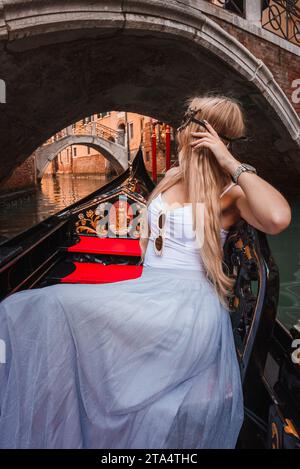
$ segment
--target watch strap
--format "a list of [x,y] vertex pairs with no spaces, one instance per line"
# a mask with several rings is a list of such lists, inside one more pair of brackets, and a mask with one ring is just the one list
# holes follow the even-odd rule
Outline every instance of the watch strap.
[[242,172],[252,172],[256,174],[257,173],[255,168],[249,165],[241,164],[236,168],[236,169],[233,175],[232,176],[232,181],[237,184],[238,178]]

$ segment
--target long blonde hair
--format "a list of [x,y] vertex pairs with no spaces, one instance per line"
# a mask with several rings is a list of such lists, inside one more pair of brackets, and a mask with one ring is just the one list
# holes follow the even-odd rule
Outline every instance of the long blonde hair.
[[[223,259],[223,252],[220,235],[221,225],[221,204],[220,195],[225,186],[231,181],[230,175],[224,171],[211,151],[207,147],[192,151],[190,143],[194,140],[190,132],[201,131],[206,131],[196,123],[190,122],[184,129],[176,133],[176,140],[178,144],[178,158],[179,166],[172,167],[165,175],[163,179],[159,182],[151,193],[147,201],[147,207],[156,196],[178,182],[182,182],[184,190],[193,209],[193,227],[197,237],[196,225],[196,206],[198,202],[204,203],[205,208],[204,225],[204,237],[200,253],[206,272],[206,276],[216,289],[222,304],[228,309],[228,297],[233,295],[234,280],[224,273],[223,266],[227,267]],[[195,115],[195,119],[206,119],[218,133],[234,139],[243,136],[245,132],[245,122],[241,105],[236,99],[218,94],[212,96],[208,94],[203,96],[189,97],[186,102],[189,109],[200,109]]]

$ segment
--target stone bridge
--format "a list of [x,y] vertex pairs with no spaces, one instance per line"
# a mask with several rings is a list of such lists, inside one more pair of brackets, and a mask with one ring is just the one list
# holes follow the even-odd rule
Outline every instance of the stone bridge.
[[0,138],[1,154],[0,177],[3,181],[14,169],[57,131],[86,116],[112,110],[129,111],[151,116],[175,126],[179,123],[187,96],[214,90],[237,98],[243,103],[251,141],[234,145],[233,150],[238,159],[254,164],[260,174],[284,192],[299,192],[300,150],[299,94],[295,87],[299,81],[299,47],[296,42],[276,35],[262,27],[260,6],[261,2],[256,0],[244,0],[245,10],[242,15],[221,8],[213,2],[198,0],[96,0],[70,0],[66,2],[41,0],[1,0],[0,5],[0,77],[6,84],[6,103],[0,103]]
[[127,152],[124,146],[122,146],[116,143],[105,140],[99,137],[76,135],[71,135],[62,138],[59,140],[49,145],[39,147],[34,153],[36,157],[36,162],[37,176],[38,180],[42,179],[44,172],[48,165],[57,155],[60,152],[71,145],[82,145],[92,147],[110,161],[117,174],[122,173],[128,166]]
[[34,152],[38,181],[41,180],[46,169],[50,162],[62,151],[70,145],[81,145],[88,146],[96,150],[108,159],[118,174],[123,172],[128,166],[128,157],[127,150],[124,145],[124,131],[114,131],[114,130],[95,122],[91,122],[83,126],[82,129],[74,129],[72,125],[56,134],[43,145]]

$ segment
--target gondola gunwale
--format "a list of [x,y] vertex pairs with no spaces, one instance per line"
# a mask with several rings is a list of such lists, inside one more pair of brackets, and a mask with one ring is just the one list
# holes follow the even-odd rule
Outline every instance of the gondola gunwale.
[[[126,170],[104,185],[94,191],[90,194],[78,200],[72,204],[62,209],[46,218],[35,225],[21,232],[9,239],[0,242],[0,252],[2,247],[7,247],[14,246],[32,236],[40,230],[48,229],[51,227],[55,228],[55,224],[60,223],[63,219],[65,214],[67,218],[68,211],[74,209],[85,202],[87,202],[94,198],[101,195],[101,193],[115,188],[121,185],[128,177],[130,173],[130,166]],[[144,163],[141,145],[132,161],[132,166],[133,176],[137,175],[144,181],[150,193],[155,186],[149,175]]]
[[[242,361],[243,365],[241,372],[242,378],[242,382],[244,382],[250,360],[255,344],[255,340],[257,336],[257,332],[260,326],[261,319],[264,311],[264,307],[265,297],[267,286],[267,282],[266,278],[268,269],[266,260],[263,255],[260,249],[259,243],[257,243],[253,251],[256,257],[258,268],[259,266],[259,274],[258,278],[259,284],[259,294],[257,299],[253,316],[248,336],[246,342]],[[256,250],[258,250],[260,255],[257,254]]]
[[[154,184],[149,176],[144,163],[142,150],[140,146],[137,153],[129,166],[123,173],[92,193],[37,224],[12,238],[1,243],[0,248],[1,255],[1,248],[9,248],[14,249],[18,248],[18,252],[14,256],[2,261],[0,269],[1,280],[5,278],[5,286],[1,285],[0,300],[9,294],[19,290],[22,285],[28,283],[30,277],[40,270],[41,265],[34,261],[36,251],[41,248],[43,242],[50,248],[49,256],[55,254],[55,245],[60,251],[60,245],[63,245],[63,238],[66,238],[70,217],[63,215],[70,210],[93,198],[101,196],[101,194],[119,187],[130,177],[137,178],[138,181],[142,181],[144,186],[150,191],[154,188]],[[10,281],[11,273],[17,269],[18,263],[26,266],[25,271],[24,278],[12,285]],[[34,272],[28,272],[29,265],[35,265]],[[48,258],[43,260],[43,263],[47,263]]]

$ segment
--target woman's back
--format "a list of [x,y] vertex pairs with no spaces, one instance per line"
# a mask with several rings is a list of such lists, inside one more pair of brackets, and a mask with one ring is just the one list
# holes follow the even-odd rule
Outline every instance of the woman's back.
[[[204,271],[204,266],[200,255],[200,251],[193,228],[192,204],[185,204],[173,209],[168,209],[168,204],[164,200],[162,193],[159,193],[151,202],[148,207],[148,223],[151,231],[146,251],[143,266],[148,266],[166,268],[181,268]],[[157,222],[159,214],[163,210],[166,215],[163,238],[163,251],[161,256],[156,254],[154,248],[154,242],[159,233],[159,230]],[[228,231],[222,228],[220,233],[222,246],[224,244]],[[222,197],[235,183],[231,183],[223,192],[220,197]]]

